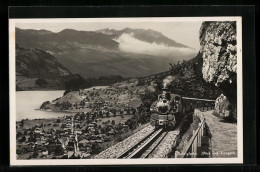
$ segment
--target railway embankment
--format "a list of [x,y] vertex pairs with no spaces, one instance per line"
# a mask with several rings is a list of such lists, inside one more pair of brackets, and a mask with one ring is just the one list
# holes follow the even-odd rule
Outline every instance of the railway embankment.
[[180,131],[179,130],[175,130],[173,131],[169,131],[166,136],[162,141],[160,144],[160,146],[157,146],[155,150],[153,152],[148,158],[168,158],[170,153],[172,152],[172,148],[175,147],[179,136]]
[[107,149],[103,151],[94,157],[96,159],[115,159],[121,154],[129,149],[139,142],[145,137],[151,133],[154,129],[154,127],[150,125],[148,125],[148,126],[130,136],[122,141]]

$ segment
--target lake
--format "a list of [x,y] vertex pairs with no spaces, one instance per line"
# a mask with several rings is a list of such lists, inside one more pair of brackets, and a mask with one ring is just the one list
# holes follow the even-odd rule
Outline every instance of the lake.
[[52,118],[61,117],[65,115],[67,115],[70,113],[58,112],[50,112],[38,110],[34,109],[39,109],[41,105],[44,101],[51,101],[57,98],[62,96],[64,92],[64,90],[56,90],[54,91],[20,91],[16,92],[16,120],[19,121],[26,118],[30,119],[41,118]]
[[[53,118],[62,117],[66,115],[76,114],[75,113],[63,112],[50,112],[38,110],[34,109],[39,109],[43,102],[46,101],[51,101],[59,97],[63,97],[64,90],[53,90],[51,91],[20,91],[16,92],[16,121],[20,121],[20,120],[28,118],[28,119],[45,118]],[[93,87],[87,89],[100,88],[105,88],[108,86],[97,86]]]

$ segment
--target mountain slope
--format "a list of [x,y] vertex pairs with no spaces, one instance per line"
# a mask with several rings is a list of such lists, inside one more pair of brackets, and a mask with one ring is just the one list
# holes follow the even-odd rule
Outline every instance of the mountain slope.
[[51,55],[50,54],[39,49],[27,49],[23,48],[18,45],[16,45],[16,71],[23,75],[27,77],[36,77],[41,76],[41,78],[50,79],[54,79],[69,75],[72,73],[62,65]]
[[203,61],[201,52],[197,56],[187,61],[183,61],[182,63],[174,64],[170,64],[170,68],[168,71],[160,73],[155,75],[139,78],[139,85],[149,85],[153,83],[157,84],[157,90],[161,91],[164,81],[167,77],[170,77],[170,81],[167,85],[167,88],[172,92],[176,94],[180,94],[180,95],[189,97],[202,98],[211,99],[213,100],[217,98],[222,92],[222,90],[215,86],[209,83],[208,83],[203,79],[202,72]]
[[151,56],[142,54],[135,54],[116,51],[103,50],[83,49],[85,50],[67,52],[60,54],[54,56],[64,65],[74,73],[79,73],[85,77],[97,77],[102,76],[117,75],[119,74],[124,77],[136,77],[149,75],[161,72],[167,70],[170,62],[176,62],[176,60],[172,58],[160,58],[155,56]]
[[70,88],[74,86],[70,84],[72,80],[76,84],[77,81],[81,85],[85,82],[83,78],[78,75],[74,75],[66,68],[57,61],[53,56],[46,52],[39,49],[29,49],[21,47],[18,45],[16,45],[16,82],[18,90],[39,89],[59,89]]

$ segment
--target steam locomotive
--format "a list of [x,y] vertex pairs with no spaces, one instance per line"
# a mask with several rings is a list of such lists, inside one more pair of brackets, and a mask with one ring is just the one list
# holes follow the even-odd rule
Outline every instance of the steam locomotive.
[[184,113],[188,110],[185,106],[181,95],[175,94],[170,93],[168,89],[166,88],[161,89],[163,90],[162,94],[158,95],[158,100],[154,102],[151,106],[150,111],[152,112],[151,117],[151,125],[155,126],[156,128],[161,127],[169,129],[174,129],[178,120],[182,117]]
[[180,95],[176,94],[173,94],[165,87],[162,89],[163,93],[158,95],[158,100],[154,102],[151,106],[150,111],[152,112],[151,117],[150,124],[156,127],[157,128],[161,127],[166,128],[171,130],[175,128],[178,121],[179,122],[180,122],[184,115],[186,113],[196,108],[213,107],[214,107],[214,104],[215,100],[203,99],[184,97]]

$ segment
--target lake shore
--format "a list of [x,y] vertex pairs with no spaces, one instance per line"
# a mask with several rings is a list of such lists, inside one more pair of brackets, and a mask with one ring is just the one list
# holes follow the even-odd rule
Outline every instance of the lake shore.
[[[29,91],[16,91],[16,121],[21,121],[22,119],[26,119],[51,118],[62,117],[67,115],[74,114],[78,112],[82,112],[82,110],[73,110],[53,111],[39,110],[43,102],[48,101],[52,102],[51,101],[57,98],[62,97],[65,91],[65,90],[33,90]],[[94,88],[97,89],[103,88],[107,88],[109,86],[94,86],[89,88],[83,89],[85,90],[89,90]]]

